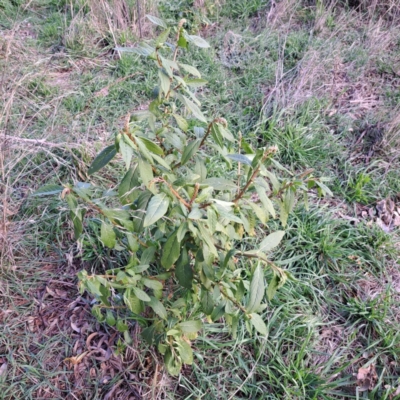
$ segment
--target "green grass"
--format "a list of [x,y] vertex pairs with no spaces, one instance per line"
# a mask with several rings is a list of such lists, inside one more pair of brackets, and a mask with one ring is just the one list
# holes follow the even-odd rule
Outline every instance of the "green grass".
[[[85,340],[94,331],[110,337],[114,332],[90,316],[90,299],[84,294],[79,303],[67,308],[78,298],[76,273],[83,268],[98,271],[126,262],[125,257],[109,252],[91,238],[90,231],[98,228],[94,220],[85,227],[87,233],[78,245],[74,241],[65,203],[59,198],[33,199],[29,195],[44,183],[83,181],[90,160],[121,128],[124,116],[149,101],[156,77],[148,62],[136,56],[112,57],[112,32],[97,31],[90,21],[73,20],[80,8],[70,8],[69,2],[41,1],[22,10],[22,2],[0,1],[0,26],[6,32],[28,17],[37,36],[27,41],[16,31],[10,56],[0,59],[3,103],[8,105],[0,115],[0,128],[13,138],[9,153],[3,153],[5,184],[0,193],[8,209],[8,236],[2,247],[0,278],[0,325],[0,366],[8,362],[7,373],[0,376],[3,399],[69,398],[102,399],[119,383],[119,399],[133,389],[140,393],[151,393],[151,398],[198,399],[391,399],[400,384],[399,358],[400,350],[398,230],[384,233],[370,217],[363,218],[358,211],[361,206],[375,207],[377,201],[400,193],[398,142],[388,139],[388,124],[396,113],[398,93],[398,23],[386,19],[378,28],[376,16],[338,5],[330,12],[309,2],[282,11],[271,24],[262,23],[270,11],[267,1],[230,1],[223,5],[206,3],[205,16],[188,1],[182,1],[184,13],[177,9],[178,2],[162,1],[161,14],[170,20],[185,16],[194,34],[200,28],[213,46],[209,51],[190,49],[185,58],[198,67],[207,81],[205,105],[212,115],[223,115],[236,135],[240,130],[246,141],[257,146],[278,145],[278,161],[294,174],[313,167],[315,175],[328,177],[334,197],[321,200],[312,194],[309,212],[299,204],[289,221],[284,241],[271,256],[277,265],[287,268],[297,280],[284,285],[262,314],[268,328],[267,337],[250,337],[244,324],[239,325],[237,338],[232,338],[222,323],[208,324],[194,344],[195,362],[176,379],[166,376],[156,353],[135,338],[132,345],[114,338],[111,347],[123,354],[123,368],[115,355],[107,365],[115,372],[105,371],[97,352],[84,359],[77,373],[64,359],[87,352]],[[367,392],[357,392],[357,372],[371,363],[376,367],[377,378]],[[95,178],[107,189],[114,189],[122,170],[116,161]],[[81,334],[73,330],[69,321],[75,311],[87,325]],[[121,45],[131,45],[136,39],[132,32],[115,31]],[[51,145],[22,141],[40,139]],[[201,25],[205,17],[211,23],[207,29]],[[15,91],[11,101],[7,102],[10,88]],[[319,17],[326,16],[325,22],[316,26]],[[109,44],[96,45],[106,36]],[[63,73],[58,81],[50,75]],[[54,317],[62,318],[51,327]]]

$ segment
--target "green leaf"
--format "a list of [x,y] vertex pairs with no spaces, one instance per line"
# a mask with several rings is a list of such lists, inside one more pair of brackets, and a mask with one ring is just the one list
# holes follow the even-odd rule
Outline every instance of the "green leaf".
[[271,201],[266,194],[265,189],[256,183],[255,186],[257,193],[259,196],[260,200],[265,208],[271,215],[274,219],[276,216],[276,215],[274,207]]
[[167,26],[165,22],[161,19],[157,17],[147,14],[146,13],[146,18],[147,18],[154,24],[162,27],[166,29],[167,29]]
[[179,354],[184,364],[191,365],[193,362],[193,352],[191,346],[184,339],[178,338],[180,339],[176,339],[176,344],[177,342]]
[[154,341],[154,337],[156,332],[155,326],[154,324],[142,330],[141,335],[146,342],[150,345],[152,345]]
[[55,194],[60,193],[64,190],[64,187],[54,184],[49,184],[41,187],[32,194],[31,196],[40,196],[51,195]]
[[125,304],[129,309],[133,313],[138,315],[142,313],[144,309],[143,304],[139,298],[135,295],[132,288],[129,288],[125,290],[123,298]]
[[133,155],[133,151],[132,147],[128,144],[127,144],[125,140],[125,136],[123,136],[121,142],[120,140],[119,146],[121,154],[126,166],[126,170],[128,171],[130,166]]
[[140,186],[139,179],[139,170],[136,165],[129,169],[126,173],[118,187],[118,194],[122,203],[122,204],[126,204],[131,203],[136,200],[139,194],[138,190],[136,191],[131,190]]
[[146,305],[149,305],[158,316],[163,319],[167,319],[167,312],[164,306],[159,300],[152,296],[149,298],[151,299],[149,303]]
[[174,376],[178,376],[180,372],[182,366],[181,362],[177,359],[175,357],[172,353],[170,348],[168,348],[165,354],[164,361],[167,370],[170,375]]
[[170,33],[170,28],[168,28],[160,34],[157,38],[155,42],[156,44],[156,46],[160,46],[164,44],[167,40]]
[[168,270],[172,267],[172,266],[178,259],[180,255],[181,248],[180,247],[180,243],[177,237],[177,231],[176,231],[170,235],[163,247],[163,251],[161,259],[161,263],[164,268]]
[[269,300],[272,300],[276,293],[280,283],[279,277],[275,274],[271,280],[268,285],[267,292],[267,296]]
[[118,319],[116,323],[116,329],[120,332],[122,333],[128,330],[128,326],[122,319]]
[[88,170],[88,174],[91,175],[93,174],[102,168],[106,165],[114,158],[117,153],[117,151],[114,144],[107,147],[100,152],[94,160]]
[[261,222],[261,223],[266,224],[266,223],[268,220],[268,215],[264,210],[264,209],[260,207],[256,204],[250,201],[248,203],[252,209],[253,211]]
[[185,38],[191,43],[192,43],[198,47],[203,48],[209,48],[210,46],[208,42],[202,38],[198,36],[192,35],[185,35]]
[[116,320],[114,315],[112,311],[111,310],[107,310],[106,315],[106,323],[110,326],[114,326],[116,324]]
[[[137,203],[136,211],[134,211],[133,216],[133,228],[134,232],[140,233],[143,229],[144,220],[146,209],[151,197],[152,197],[152,193],[150,191],[146,190],[145,191],[141,193],[135,203]],[[143,262],[143,264],[147,264],[145,263]]]
[[185,79],[185,82],[188,86],[196,88],[199,87],[201,87],[207,84],[209,82],[203,79]]
[[144,220],[144,228],[153,224],[165,215],[168,210],[169,205],[170,201],[168,197],[165,193],[161,193],[152,197],[147,207],[146,216]]
[[190,260],[186,248],[183,248],[180,256],[176,264],[175,275],[180,285],[185,288],[190,289],[192,288],[193,274],[192,268],[190,264]]
[[146,161],[142,159],[139,159],[139,163],[138,164],[140,176],[144,185],[148,186],[149,182],[153,180],[154,177],[151,165]]
[[103,244],[107,247],[112,249],[115,247],[116,241],[116,235],[112,225],[102,221],[101,228],[101,236],[100,238]]
[[218,253],[213,241],[213,238],[211,234],[206,227],[204,227],[202,223],[201,224],[199,221],[198,226],[201,236],[201,238],[207,246],[209,250],[214,256],[218,256]]
[[81,218],[75,214],[71,215],[71,216],[74,228],[74,236],[77,241],[81,235],[83,231],[83,226]]
[[149,288],[155,290],[162,290],[163,288],[163,287],[162,283],[157,280],[153,279],[146,278],[142,278],[141,280],[144,285]]
[[177,44],[179,47],[187,49],[188,45],[188,43],[181,31],[179,37]]
[[264,296],[264,289],[265,291],[263,271],[259,263],[254,272],[250,285],[249,296],[249,300],[247,306],[247,311],[250,313],[258,309]]
[[225,147],[224,146],[223,138],[222,134],[221,134],[217,124],[214,123],[211,128],[211,135],[217,145],[221,148]]
[[171,85],[171,82],[169,76],[164,73],[162,68],[161,67],[158,71],[158,75],[160,80],[160,85],[162,92],[166,95],[169,93]]
[[179,99],[199,121],[206,123],[207,123],[207,120],[197,105],[186,97],[181,95],[176,94]]
[[133,287],[134,294],[135,294],[137,298],[145,302],[149,302],[151,300],[147,293],[140,289],[136,287]]
[[251,166],[251,161],[247,156],[240,154],[228,154],[227,157],[233,160],[241,163],[247,165]]
[[194,155],[197,151],[199,147],[201,141],[199,140],[195,140],[191,142],[184,148],[183,153],[181,159],[181,164],[182,166],[188,162]]
[[266,336],[268,333],[267,327],[265,323],[260,315],[255,313],[252,313],[251,316],[251,323],[256,330],[258,332],[264,336]]
[[266,252],[270,251],[279,245],[282,239],[285,234],[285,231],[277,231],[272,233],[265,238],[263,240],[260,244],[259,247],[259,251]]
[[177,114],[172,114],[176,121],[180,129],[184,132],[186,132],[188,129],[189,125],[185,118]]
[[203,311],[206,315],[211,315],[212,312],[214,308],[214,303],[212,294],[206,289],[202,289],[201,296],[201,303]]
[[237,190],[237,185],[233,182],[224,178],[209,178],[204,180],[200,183],[211,186],[216,190],[218,191],[227,190]]
[[149,151],[157,155],[164,155],[164,153],[161,147],[157,145],[157,144],[146,138],[138,136],[137,139],[141,141]]
[[207,221],[208,227],[211,233],[214,234],[215,232],[218,220],[216,212],[212,207],[208,207],[207,210]]
[[199,320],[190,320],[192,321],[187,321],[179,323],[178,326],[182,331],[182,332],[186,334],[186,333],[190,334],[191,333],[196,333],[200,330],[201,330],[203,326],[201,321]]
[[184,69],[184,70],[190,74],[199,78],[201,78],[201,75],[199,71],[194,67],[190,65],[179,63],[179,66]]
[[146,56],[147,57],[151,55],[155,52],[155,48],[152,47],[145,43],[141,43],[139,46],[131,48],[121,47],[117,47],[113,48],[117,51],[122,52],[134,53],[142,56]]

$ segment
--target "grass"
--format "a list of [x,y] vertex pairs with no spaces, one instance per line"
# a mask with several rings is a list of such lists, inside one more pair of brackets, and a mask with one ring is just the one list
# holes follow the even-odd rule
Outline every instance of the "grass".
[[[7,145],[1,148],[2,198],[0,293],[0,385],[3,399],[37,398],[100,399],[106,398],[231,399],[394,399],[399,396],[400,308],[399,238],[396,228],[386,233],[376,223],[376,202],[389,197],[397,203],[400,190],[399,172],[398,100],[399,10],[396,1],[375,3],[342,1],[337,3],[280,1],[275,8],[261,1],[198,2],[180,1],[191,30],[199,30],[213,45],[209,51],[190,50],[186,57],[201,70],[208,83],[205,108],[228,119],[232,132],[241,132],[247,143],[263,145],[277,144],[279,161],[293,173],[312,167],[316,174],[331,178],[328,185],[335,195],[325,200],[312,196],[309,212],[299,204],[289,221],[285,241],[271,256],[277,264],[286,267],[298,280],[285,284],[263,312],[269,335],[250,337],[242,323],[234,340],[222,323],[208,324],[195,344],[195,363],[175,380],[165,375],[160,358],[139,339],[137,326],[131,328],[132,343],[127,343],[90,315],[90,298],[78,294],[76,273],[83,268],[98,270],[123,261],[86,237],[82,243],[75,245],[65,204],[58,198],[38,200],[28,196],[42,184],[86,180],[87,164],[121,126],[125,115],[148,101],[153,89],[154,72],[142,58],[124,55],[120,58],[111,51],[115,44],[131,46],[140,35],[135,1],[114,1],[116,13],[110,14],[106,2],[0,1],[1,94],[4,106],[0,118],[0,134],[8,136]],[[97,177],[106,189],[112,189],[118,180],[119,165],[114,164]],[[178,2],[161,1],[158,12],[168,20],[179,18]],[[371,364],[376,373],[367,388],[357,374]],[[142,19],[141,35],[148,38],[154,34],[151,26]],[[130,8],[129,20],[123,20],[119,11],[124,5]],[[148,2],[143,12],[156,13],[156,3]],[[70,359],[86,352],[79,364],[74,365]]]

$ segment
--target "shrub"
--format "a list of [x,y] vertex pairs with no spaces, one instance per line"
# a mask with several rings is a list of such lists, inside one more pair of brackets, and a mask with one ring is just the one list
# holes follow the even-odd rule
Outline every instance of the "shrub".
[[[69,205],[76,238],[83,234],[84,212],[99,224],[99,239],[104,246],[130,255],[127,265],[98,274],[79,273],[81,292],[88,291],[96,298],[93,315],[124,333],[125,340],[129,341],[128,320],[136,320],[141,324],[143,337],[150,344],[155,345],[164,356],[166,368],[172,374],[178,374],[183,364],[191,364],[193,360],[191,344],[206,321],[210,322],[223,318],[235,337],[240,318],[244,318],[248,331],[256,330],[262,335],[267,335],[267,328],[260,314],[266,306],[265,297],[271,298],[291,275],[271,262],[266,254],[280,244],[284,230],[270,232],[256,248],[242,251],[240,247],[243,239],[255,237],[258,229],[268,230],[268,220],[278,218],[284,228],[289,214],[294,209],[296,193],[305,193],[314,186],[322,195],[327,189],[323,182],[313,177],[311,169],[295,177],[272,158],[278,149],[274,146],[253,150],[250,144],[229,132],[227,121],[221,117],[211,117],[202,112],[196,91],[206,84],[197,68],[178,61],[178,55],[191,46],[210,47],[203,38],[186,33],[183,19],[175,29],[173,45],[168,42],[172,32],[161,19],[148,16],[151,21],[164,29],[152,45],[144,43],[137,47],[117,50],[133,52],[155,60],[159,81],[147,110],[136,112],[127,118],[123,129],[115,138],[115,142],[106,148],[95,158],[88,171],[90,175],[96,173],[118,155],[117,162],[122,162],[126,171],[116,190],[106,198],[90,182],[63,186],[48,185],[38,190],[37,195],[61,193]],[[273,272],[267,287],[264,278],[265,267]],[[276,169],[287,178],[277,177]]]

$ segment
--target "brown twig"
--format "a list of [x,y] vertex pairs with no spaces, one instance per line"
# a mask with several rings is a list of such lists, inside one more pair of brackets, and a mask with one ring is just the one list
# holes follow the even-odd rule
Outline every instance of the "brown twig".
[[189,203],[190,205],[191,206],[196,198],[198,194],[200,185],[201,184],[197,183],[195,185],[195,189],[193,194],[191,198]]

